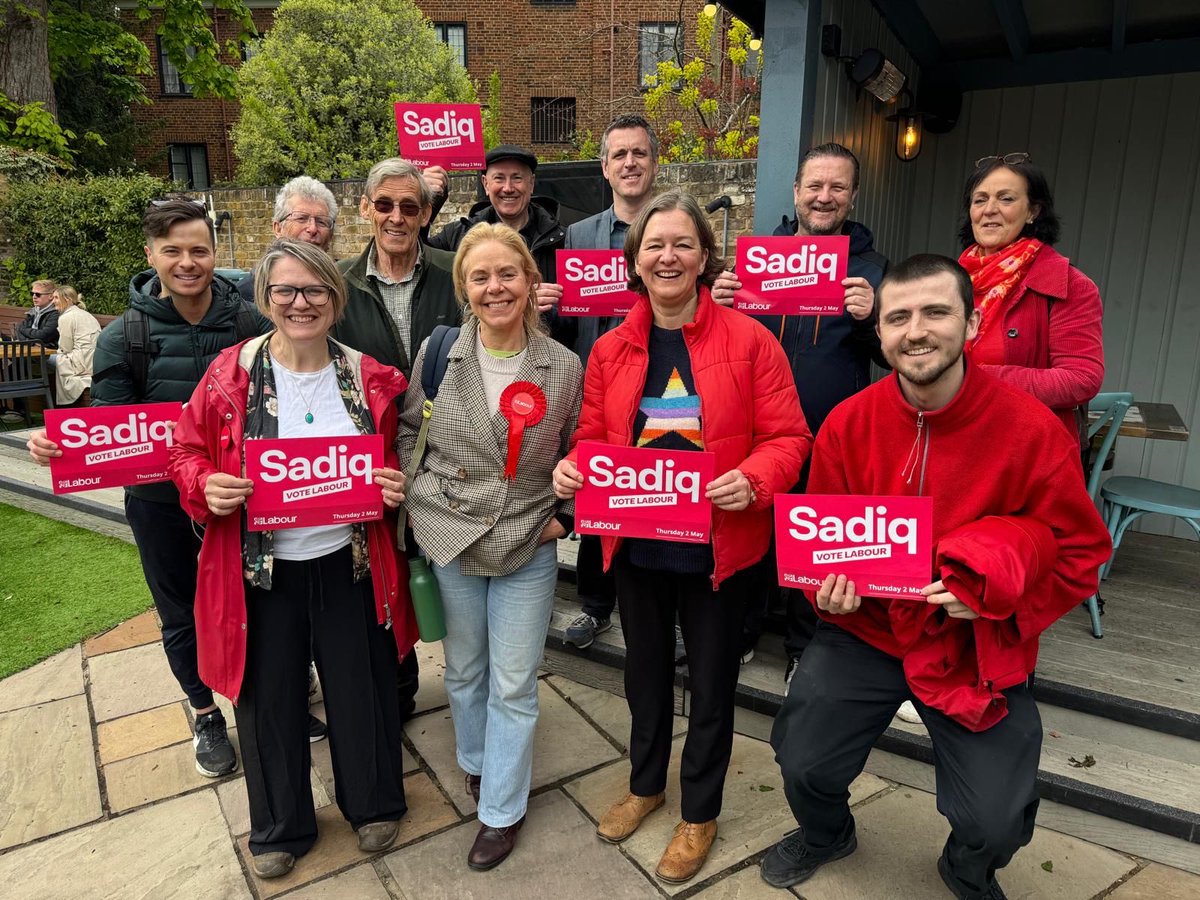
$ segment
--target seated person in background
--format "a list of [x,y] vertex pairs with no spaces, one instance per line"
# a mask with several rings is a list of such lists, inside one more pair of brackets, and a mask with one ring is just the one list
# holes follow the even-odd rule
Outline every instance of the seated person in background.
[[35,340],[49,346],[57,346],[59,335],[58,325],[59,313],[51,302],[54,293],[58,286],[56,282],[49,280],[34,281],[31,290],[33,308],[26,314],[25,319],[15,328],[14,337],[18,340]]
[[58,407],[74,404],[91,384],[93,360],[97,338],[101,329],[97,319],[87,311],[82,297],[75,288],[62,284],[53,294],[53,304],[59,315],[58,326],[59,332],[58,351],[47,358],[48,364],[55,370],[55,402]]

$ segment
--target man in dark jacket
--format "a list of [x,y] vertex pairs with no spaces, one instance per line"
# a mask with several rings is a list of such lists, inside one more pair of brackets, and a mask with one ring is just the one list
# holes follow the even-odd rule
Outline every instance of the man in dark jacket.
[[[149,344],[144,382],[127,350],[125,317],[118,318],[103,330],[97,342],[91,395],[93,406],[189,400],[204,373],[220,351],[248,337],[267,332],[272,326],[264,316],[244,304],[232,283],[215,275],[215,240],[212,225],[201,201],[173,199],[153,201],[143,217],[147,258],[152,268],[133,277],[130,286],[130,306],[144,318]],[[197,771],[213,778],[234,772],[238,762],[227,736],[225,719],[198,673],[194,607],[200,538],[181,506],[176,486],[171,481],[126,487],[125,513],[142,561],[144,574],[162,623],[163,646],[170,666],[195,713],[194,745]],[[42,430],[33,435],[27,444],[34,459],[43,464],[61,453]]]
[[[539,268],[544,286],[555,282],[555,250],[564,247],[565,230],[558,220],[558,202],[552,199],[532,196],[536,181],[537,157],[530,152],[512,145],[500,145],[485,155],[485,167],[481,180],[488,199],[474,204],[467,215],[448,225],[427,239],[428,246],[454,252],[467,231],[480,222],[508,225],[521,234]],[[551,311],[558,300],[556,295],[539,286],[538,295],[539,310],[543,313]]]
[[[785,218],[773,235],[848,235],[851,243],[847,277],[841,284],[845,290],[843,314],[836,316],[756,316],[780,341],[791,363],[805,417],[815,437],[832,408],[870,384],[870,362],[887,367],[874,326],[875,293],[887,269],[887,259],[874,249],[872,232],[860,223],[848,220],[858,192],[860,164],[853,153],[840,144],[828,143],[813,147],[802,157],[794,185],[795,220]],[[816,619],[812,609],[799,591],[788,591],[788,631],[784,647],[790,658],[785,676],[789,678],[801,653],[811,638]],[[732,271],[720,275],[711,293],[717,302],[730,302],[741,285]],[[748,617],[743,662],[752,657],[764,610],[762,606]],[[769,554],[760,569],[763,592],[768,598],[776,589],[773,554]],[[803,490],[808,468],[802,474],[799,489]]]
[[52,301],[52,297],[58,286],[54,281],[40,280],[31,285],[32,307],[23,320],[15,329],[15,338],[19,340],[35,340],[49,346],[56,346],[59,338],[58,325],[59,313]]
[[[327,186],[310,176],[300,175],[290,180],[282,186],[276,196],[272,220],[272,231],[275,237],[302,241],[313,244],[328,252],[333,241],[338,209],[337,200]],[[254,301],[254,270],[237,284],[239,295],[248,302]]]
[[[438,324],[457,325],[461,318],[461,307],[455,296],[452,278],[453,253],[421,245],[420,233],[430,222],[433,194],[419,169],[401,158],[390,158],[378,163],[369,171],[360,205],[360,216],[372,223],[373,237],[359,256],[337,263],[347,283],[348,301],[344,315],[332,330],[334,338],[403,372],[410,380],[421,375],[412,372],[412,362],[421,346]],[[397,686],[402,719],[407,720],[414,710],[419,676],[417,656],[411,652],[400,663]]]

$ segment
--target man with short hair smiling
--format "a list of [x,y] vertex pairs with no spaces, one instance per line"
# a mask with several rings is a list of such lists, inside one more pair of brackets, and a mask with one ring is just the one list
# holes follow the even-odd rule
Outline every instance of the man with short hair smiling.
[[[218,352],[255,334],[267,333],[272,325],[257,310],[242,301],[233,283],[215,274],[215,236],[203,202],[185,198],[153,200],[143,216],[146,257],[152,268],[135,275],[130,284],[130,306],[144,318],[147,342],[154,350],[147,355],[144,384],[127,354],[127,314],[106,326],[97,341],[91,394],[93,406],[187,401]],[[196,769],[203,775],[216,778],[236,770],[237,761],[222,714],[199,673],[194,605],[200,537],[180,503],[178,490],[171,481],[130,486],[125,489],[125,513],[140,555],[145,577],[162,623],[163,648],[172,671],[195,713],[194,753]],[[44,465],[62,452],[40,431],[33,433],[27,445],[34,460]]]
[[816,441],[808,487],[811,494],[932,497],[933,565],[922,599],[863,597],[845,575],[829,575],[811,599],[822,622],[798,664],[771,736],[789,805],[801,827],[784,837],[761,861],[762,878],[777,888],[796,885],[857,847],[848,789],[902,701],[915,701],[933,743],[938,807],[952,827],[936,868],[952,894],[961,900],[1004,900],[995,875],[1032,836],[1038,803],[1037,775],[1043,726],[1027,680],[1036,662],[1039,634],[1096,591],[1099,569],[1112,550],[1109,535],[1078,475],[1078,447],[1046,405],[968,362],[963,349],[979,327],[970,278],[956,260],[926,254],[901,262],[883,280],[878,292],[880,344],[895,373],[845,401],[830,414]]
[[[283,185],[276,196],[272,222],[272,232],[276,238],[288,238],[314,244],[328,253],[332,244],[338,210],[336,198],[326,185],[311,177],[302,175],[294,178]],[[239,294],[248,302],[254,302],[254,276],[252,272],[238,283]]]
[[15,331],[15,337],[19,340],[35,340],[49,346],[56,346],[58,342],[58,325],[59,313],[52,302],[52,296],[59,286],[53,280],[37,280],[31,286],[32,307]]

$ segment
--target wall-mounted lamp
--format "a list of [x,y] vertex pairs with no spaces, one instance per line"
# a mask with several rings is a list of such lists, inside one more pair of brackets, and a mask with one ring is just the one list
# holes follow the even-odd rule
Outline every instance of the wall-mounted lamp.
[[836,25],[825,25],[822,30],[821,51],[823,55],[848,63],[847,70],[850,79],[858,86],[885,103],[891,103],[903,90],[907,79],[903,72],[878,49],[868,48],[856,56],[841,56],[841,28]]
[[895,121],[897,125],[895,148],[896,155],[902,161],[913,161],[919,154],[921,149],[923,133],[923,114],[909,106],[885,118],[889,121]]
[[717,4],[709,3],[704,6],[702,11],[705,16],[709,18],[713,18],[717,15],[718,8]]
[[748,43],[749,49],[756,52],[762,49],[762,40],[756,37],[750,39]]

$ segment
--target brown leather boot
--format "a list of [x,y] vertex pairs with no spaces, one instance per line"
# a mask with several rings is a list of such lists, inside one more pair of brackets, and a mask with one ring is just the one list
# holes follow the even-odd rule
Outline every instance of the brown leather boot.
[[703,866],[717,833],[717,823],[715,819],[704,823],[693,823],[682,821],[675,827],[673,837],[662,857],[655,873],[658,878],[669,883],[684,883],[693,878]]
[[619,843],[632,835],[648,815],[662,806],[665,801],[665,792],[649,797],[643,797],[630,793],[621,801],[611,807],[603,816],[597,828],[597,836],[610,843]]

